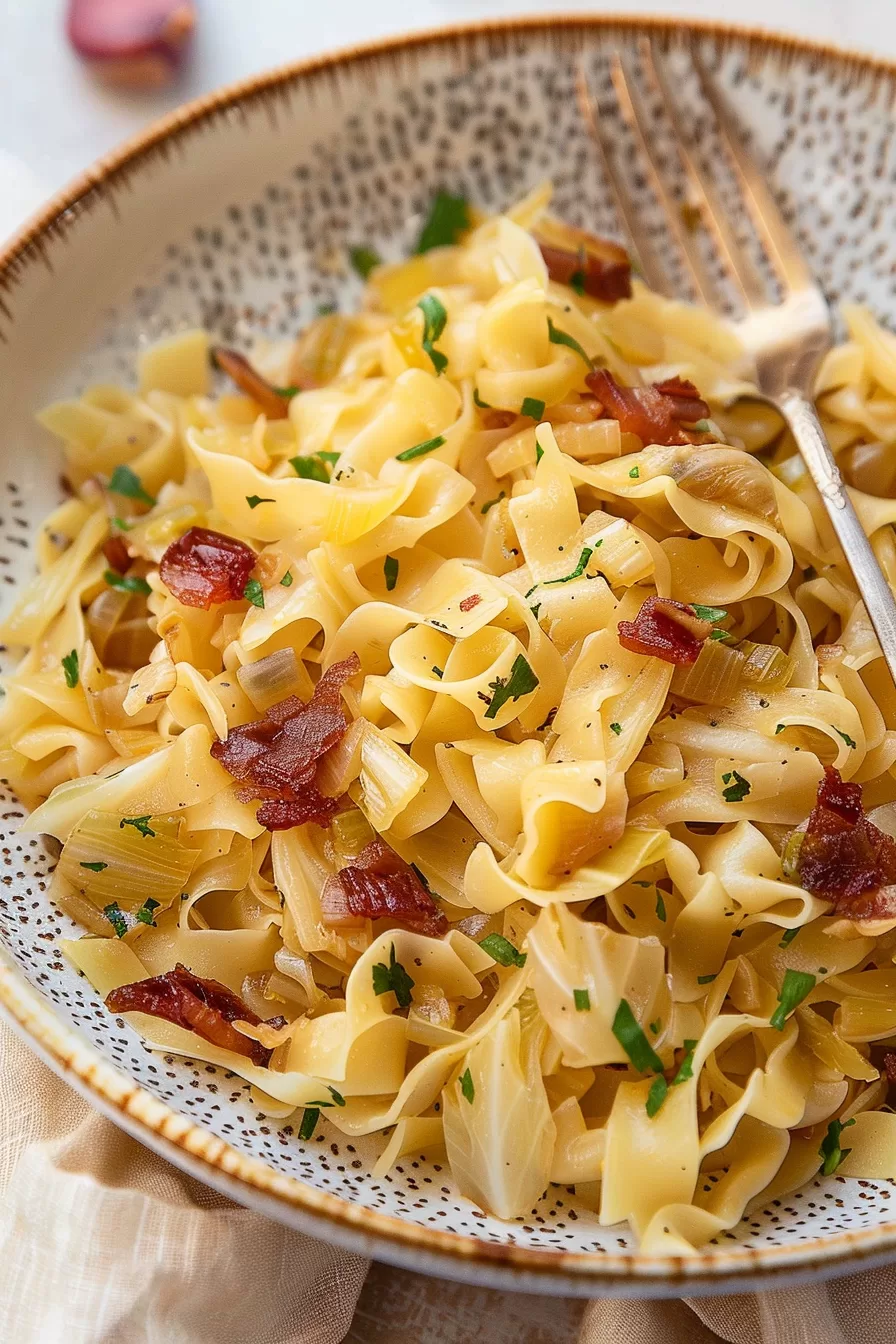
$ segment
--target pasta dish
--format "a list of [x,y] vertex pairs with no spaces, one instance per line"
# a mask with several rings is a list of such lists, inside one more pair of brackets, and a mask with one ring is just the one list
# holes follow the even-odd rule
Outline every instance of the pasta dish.
[[[138,391],[100,384],[42,411],[40,421],[64,447],[68,492],[37,536],[37,571],[2,624],[0,638],[23,652],[0,711],[1,772],[58,855],[49,896],[82,930],[62,948],[115,1014],[153,1048],[227,1068],[245,1080],[258,1107],[310,1140],[330,1123],[347,1136],[383,1134],[377,1177],[407,1154],[446,1153],[456,1186],[479,1207],[504,1219],[527,1217],[550,1183],[575,1187],[575,1201],[606,1225],[628,1222],[646,1252],[691,1254],[758,1205],[783,1197],[818,1173],[896,1178],[896,1118],[885,1105],[896,1057],[896,699],[874,633],[819,500],[777,412],[758,399],[737,337],[709,312],[648,291],[621,248],[556,220],[543,187],[501,217],[481,218],[461,197],[438,195],[410,259],[386,263],[364,245],[350,254],[364,286],[355,312],[321,311],[293,341],[224,349],[195,329],[144,348],[137,358]],[[896,583],[896,341],[862,308],[844,310],[849,338],[826,357],[816,387],[820,413],[884,572]]]

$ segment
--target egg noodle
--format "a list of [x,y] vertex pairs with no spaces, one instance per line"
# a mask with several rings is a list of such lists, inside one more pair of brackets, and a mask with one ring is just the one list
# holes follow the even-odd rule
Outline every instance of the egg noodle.
[[[446,1153],[457,1187],[479,1207],[504,1219],[526,1216],[552,1182],[571,1187],[604,1226],[627,1221],[646,1252],[687,1254],[819,1173],[896,1178],[896,1128],[881,1045],[896,1041],[896,910],[884,900],[856,912],[803,887],[793,857],[827,765],[858,785],[877,834],[896,835],[896,699],[869,619],[788,431],[756,394],[736,336],[709,312],[655,295],[635,278],[630,297],[604,303],[582,281],[592,241],[549,216],[544,188],[501,217],[477,220],[462,208],[449,242],[387,266],[365,251],[355,264],[369,273],[358,312],[321,314],[294,342],[251,351],[258,396],[224,390],[203,331],[184,332],[140,354],[138,392],[102,384],[47,408],[39,419],[63,443],[71,491],[37,536],[37,572],[0,628],[0,639],[27,651],[7,683],[0,727],[1,773],[31,812],[24,829],[62,842],[49,896],[86,930],[63,951],[103,997],[155,977],[181,976],[192,1017],[131,1009],[125,1018],[153,1048],[223,1066],[247,1080],[256,1106],[310,1138],[328,1122],[348,1136],[385,1132],[377,1177],[407,1153]],[[896,341],[863,309],[845,309],[849,340],[826,357],[817,388],[822,419],[884,571],[896,582]],[[260,798],[216,745],[290,701],[301,710],[324,670],[346,660],[342,728],[310,767],[329,815],[273,831],[258,819]],[[244,593],[192,606],[160,577],[163,555],[194,527],[251,547]],[[325,895],[376,837],[441,930],[431,937],[398,909],[336,914]],[[711,411],[659,443],[646,442],[594,392],[596,371],[620,389],[689,380]],[[663,618],[700,652],[685,662],[635,650],[618,629],[657,596]],[[547,244],[581,259],[568,284],[549,277]]]

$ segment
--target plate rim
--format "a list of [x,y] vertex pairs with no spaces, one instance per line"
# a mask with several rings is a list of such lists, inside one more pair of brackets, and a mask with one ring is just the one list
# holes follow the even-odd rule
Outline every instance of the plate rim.
[[[422,1227],[310,1186],[242,1153],[166,1105],[110,1063],[52,1010],[0,947],[0,1012],[53,1071],[126,1132],[177,1166],[245,1206],[345,1249],[422,1271],[498,1289],[582,1296],[679,1296],[775,1288],[884,1264],[896,1254],[896,1221],[776,1247],[703,1250],[689,1257],[539,1250]],[[225,85],[188,102],[155,121],[98,160],[52,196],[0,248],[0,312],[11,321],[13,313],[5,301],[35,263],[51,267],[50,255],[93,207],[168,144],[209,129],[234,109],[281,96],[304,81],[437,48],[473,49],[484,40],[613,32],[672,38],[691,33],[766,55],[815,58],[846,72],[896,85],[896,61],[819,41],[760,28],[699,19],[607,13],[540,15],[441,26],[362,43],[292,62]]]

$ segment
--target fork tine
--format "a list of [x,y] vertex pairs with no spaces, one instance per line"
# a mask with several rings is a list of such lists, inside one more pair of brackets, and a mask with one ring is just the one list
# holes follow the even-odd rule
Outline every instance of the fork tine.
[[686,273],[697,296],[707,306],[713,305],[713,288],[704,260],[694,240],[684,225],[679,205],[666,186],[655,159],[647,129],[649,119],[635,84],[626,70],[622,56],[617,51],[613,58],[611,72],[614,86],[622,113],[635,137],[647,170],[652,189],[664,212],[669,230],[674,237],[685,266]]
[[576,73],[576,90],[579,109],[596,148],[620,219],[626,228],[640,270],[650,288],[672,299],[677,295],[666,268],[661,265],[653,245],[630,196],[626,182],[616,167],[611,147],[601,125],[600,118],[582,61],[579,61]]
[[738,242],[728,221],[724,205],[715,187],[701,176],[690,147],[690,139],[683,127],[677,101],[673,95],[663,59],[649,38],[644,38],[640,45],[641,57],[649,77],[662,98],[668,118],[675,133],[678,152],[702,216],[714,237],[719,257],[731,282],[736,288],[746,309],[768,302],[766,289],[754,266]]
[[707,71],[700,50],[695,45],[690,53],[704,95],[714,111],[720,133],[726,146],[754,225],[765,247],[769,260],[782,283],[793,289],[802,289],[815,283],[791,231],[786,223],[758,165],[746,147],[732,115],[724,103]]

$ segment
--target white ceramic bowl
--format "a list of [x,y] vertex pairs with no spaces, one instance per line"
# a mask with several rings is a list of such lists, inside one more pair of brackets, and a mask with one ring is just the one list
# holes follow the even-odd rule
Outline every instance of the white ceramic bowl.
[[[482,207],[498,209],[547,176],[555,182],[557,211],[576,224],[614,230],[608,195],[576,108],[573,84],[579,58],[601,79],[608,51],[653,30],[681,62],[694,39],[741,113],[830,295],[870,302],[883,317],[896,321],[896,226],[892,223],[892,108],[896,67],[762,35],[623,20],[554,18],[401,39],[290,67],[202,99],[169,117],[99,164],[58,197],[0,255],[0,422],[3,438],[0,574],[7,595],[30,574],[32,531],[60,497],[57,458],[32,416],[44,402],[95,380],[131,379],[135,348],[182,325],[203,323],[238,345],[259,333],[291,334],[322,300],[352,304],[359,284],[337,264],[348,243],[374,243],[387,258],[400,255],[436,187],[462,188]],[[36,840],[15,835],[22,809],[10,798],[0,818],[0,1003],[48,1062],[136,1137],[234,1198],[285,1222],[363,1252],[429,1271],[507,1288],[578,1294],[662,1295],[756,1288],[879,1262],[896,1254],[890,1184],[829,1178],[752,1214],[703,1253],[686,1260],[642,1256],[624,1227],[602,1228],[566,1189],[552,1188],[529,1219],[506,1224],[484,1215],[456,1194],[444,1166],[408,1158],[379,1182],[368,1174],[381,1138],[350,1143],[324,1123],[310,1143],[255,1112],[240,1080],[204,1065],[152,1055],[129,1029],[123,1029],[58,953],[55,939],[71,930],[44,894],[50,860]],[[696,131],[713,159],[712,128],[696,108]]]

